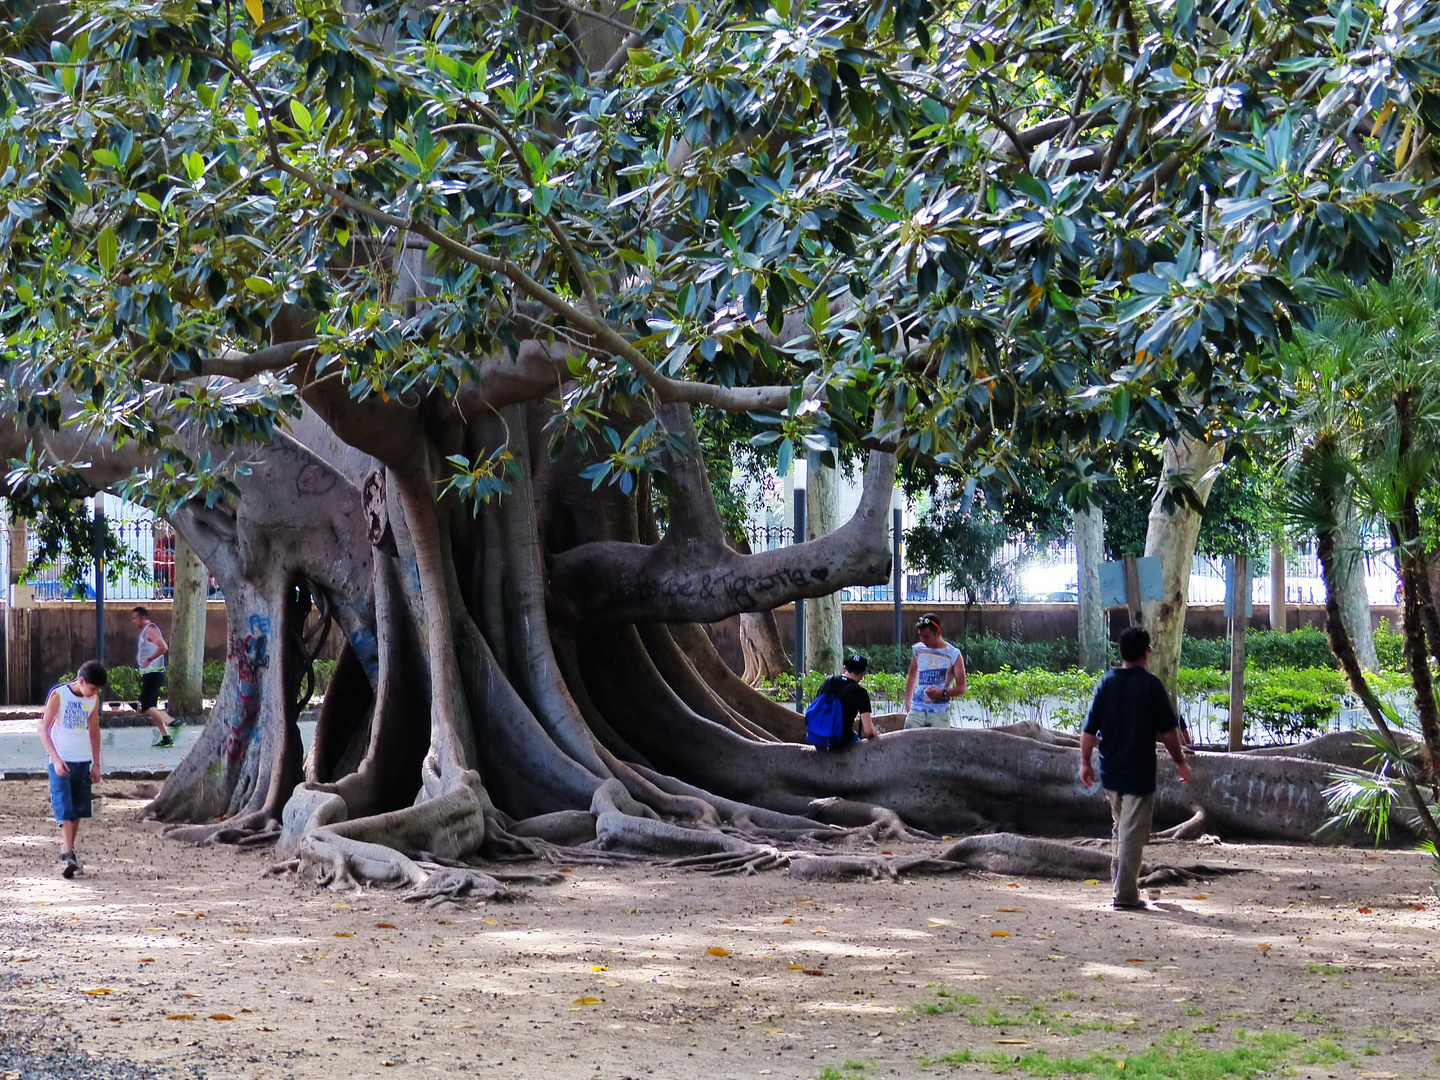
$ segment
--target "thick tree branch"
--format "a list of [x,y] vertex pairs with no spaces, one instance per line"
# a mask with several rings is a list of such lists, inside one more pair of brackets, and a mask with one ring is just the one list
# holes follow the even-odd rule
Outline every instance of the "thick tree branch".
[[584,544],[551,557],[552,591],[559,603],[570,606],[577,617],[607,624],[631,622],[713,622],[742,612],[767,610],[797,599],[827,595],[849,585],[880,584],[888,580],[891,564],[889,545],[889,505],[896,467],[893,454],[871,453],[859,506],[851,520],[831,534],[794,546],[743,556],[723,543],[705,547],[704,558],[697,561],[692,550],[696,541],[687,530],[672,529],[657,545],[602,541]]

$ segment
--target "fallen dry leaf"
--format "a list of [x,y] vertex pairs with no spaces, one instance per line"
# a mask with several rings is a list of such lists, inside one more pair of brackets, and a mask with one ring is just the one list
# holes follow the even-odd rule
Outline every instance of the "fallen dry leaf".
[[599,1004],[603,1003],[601,999],[591,996],[583,996],[574,1000],[572,1004],[579,1006],[586,1006]]
[[817,969],[806,969],[802,968],[802,973],[808,976],[816,976],[823,977],[827,974],[823,970]]
[[1009,883],[1008,882],[1006,887],[1013,888],[1019,888],[1018,883],[1013,882]]
[[215,1021],[231,1021],[235,1018],[232,1015],[220,1013],[209,1015],[208,1019]]
[[396,929],[395,924],[385,923],[374,923],[375,928],[382,929]]
[[1027,1041],[1025,1040],[999,1039],[1001,1040],[996,1040],[997,1044],[1002,1045],[1028,1045]]
[[336,902],[331,905],[331,909],[347,909],[351,906],[349,904],[341,902]]
[[706,950],[707,954],[716,957],[725,957],[730,955],[728,950],[722,947],[711,947]]
[[167,1016],[167,1020],[191,1020],[195,1019],[194,1014],[180,1014],[171,1014]]
[[620,982],[612,981],[606,981],[605,984],[608,987],[619,987],[622,985]]
[[791,924],[795,922],[795,919],[792,917],[788,917],[782,920],[781,919],[781,924]]
[[332,936],[339,938],[350,938],[356,935],[352,932],[335,932]]
[[1088,879],[1082,882],[1085,885],[1100,885],[1101,881],[1098,879]]
[[154,963],[156,959],[152,958],[140,958],[139,961],[141,963]]
[[1269,951],[1273,948],[1270,944],[1262,943],[1257,947],[1261,950],[1265,951]]
[[992,930],[989,936],[1003,938],[1011,936],[1009,932],[1002,930]]
[[1357,909],[1359,913],[1366,914],[1372,913],[1372,909],[1366,907],[1362,907]]
[[276,1032],[278,1029],[272,1027],[264,1026],[257,1026],[256,1030],[263,1032]]
[[764,1029],[766,1033],[775,1034],[780,1034],[785,1033],[785,1029],[775,1028],[768,1028]]
[[1192,897],[1192,899],[1197,900],[1204,900],[1208,899],[1207,894],[1197,894]]
[[1146,962],[1144,958],[1128,958],[1124,961],[1127,963],[1142,963]]
[[592,965],[591,970],[595,972],[602,972],[608,970],[608,966],[604,965]]
[[803,965],[795,964],[787,965],[788,970],[804,971]]
[[499,924],[497,919],[486,917],[481,920],[481,922],[487,925],[498,926]]
[[102,987],[89,989],[80,991],[84,994],[92,996],[99,995],[107,995],[113,993],[112,988]]
[[1358,1075],[1366,1080],[1395,1080],[1398,1074],[1394,1072],[1360,1072]]
[[999,908],[995,910],[1000,913],[1018,913],[1023,909],[1017,909]]

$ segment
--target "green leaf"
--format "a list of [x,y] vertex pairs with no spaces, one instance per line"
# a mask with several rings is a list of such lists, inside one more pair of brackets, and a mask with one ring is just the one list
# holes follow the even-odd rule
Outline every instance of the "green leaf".
[[158,199],[146,192],[141,192],[136,195],[138,201],[153,212],[158,213],[161,211],[161,205]]
[[262,0],[245,0],[245,7],[247,12],[256,25],[261,25],[264,21],[264,12]]
[[111,227],[107,225],[102,231],[97,239],[97,256],[103,269],[109,272],[113,270],[117,262],[118,254],[118,243],[116,235]]
[[184,162],[188,176],[193,181],[198,181],[203,178],[206,168],[204,158],[197,152],[191,152],[184,155]]
[[113,168],[118,168],[120,164],[119,157],[114,151],[107,148],[95,148],[92,152],[92,156],[95,161],[103,165]]
[[244,115],[247,127],[253,132],[258,132],[260,128],[260,120],[258,112],[253,104],[246,104],[244,111]]
[[297,126],[305,133],[309,134],[313,121],[311,113],[298,99],[291,98],[289,105],[291,114]]

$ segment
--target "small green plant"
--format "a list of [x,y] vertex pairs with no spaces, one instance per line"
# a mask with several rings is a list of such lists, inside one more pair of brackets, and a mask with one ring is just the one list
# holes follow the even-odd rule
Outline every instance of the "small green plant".
[[1322,1039],[1314,1043],[1308,1044],[1307,1052],[1301,1059],[1302,1064],[1315,1064],[1339,1062],[1348,1060],[1349,1056],[1345,1050],[1340,1045],[1329,1039]]
[[1038,1077],[1085,1075],[1108,1080],[1244,1080],[1273,1071],[1283,1063],[1299,1041],[1287,1033],[1268,1032],[1254,1037],[1241,1032],[1234,1047],[1226,1051],[1200,1047],[1192,1035],[1176,1034],[1137,1053],[1127,1054],[1121,1050],[1092,1053],[1084,1057],[1053,1058],[1043,1049],[1022,1054],[991,1053],[975,1055],[968,1050],[936,1059],[935,1063],[960,1064],[981,1060],[998,1072],[1020,1071]]
[[1312,963],[1307,963],[1306,968],[1307,973],[1325,975],[1333,975],[1344,974],[1346,969],[1344,967],[1332,964]]

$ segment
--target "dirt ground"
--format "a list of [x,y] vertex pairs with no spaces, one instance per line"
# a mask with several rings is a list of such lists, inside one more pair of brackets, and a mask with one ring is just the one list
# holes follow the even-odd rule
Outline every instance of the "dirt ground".
[[1104,884],[957,875],[893,883],[801,884],[784,874],[718,879],[648,866],[572,867],[560,886],[529,889],[522,900],[446,913],[421,911],[383,890],[341,895],[262,875],[267,853],[193,848],[160,839],[128,782],[103,782],[98,815],[81,829],[85,877],[65,882],[53,863],[58,846],[42,781],[0,782],[0,990],[4,1031],[71,1032],[88,1054],[208,1079],[367,1076],[601,1077],[818,1078],[1045,1075],[1068,1069],[1109,1077],[1288,1074],[1348,1080],[1440,1076],[1440,902],[1430,861],[1418,852],[1247,845],[1151,847],[1167,860],[1251,867],[1256,871],[1163,892],[1149,914],[1113,912]]

